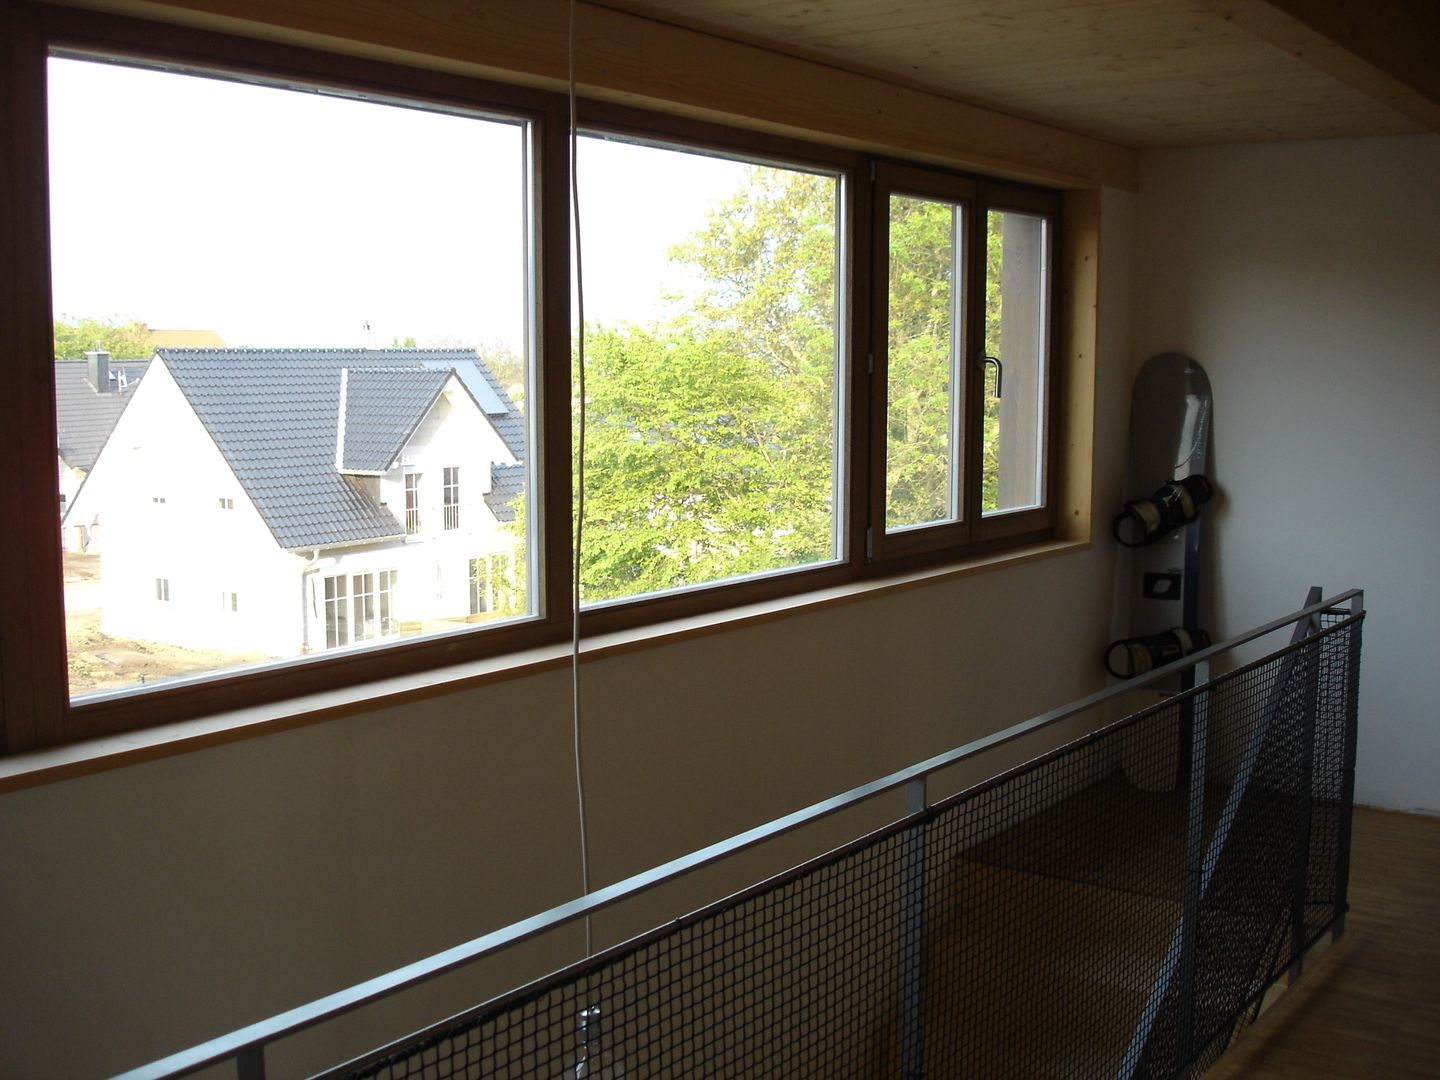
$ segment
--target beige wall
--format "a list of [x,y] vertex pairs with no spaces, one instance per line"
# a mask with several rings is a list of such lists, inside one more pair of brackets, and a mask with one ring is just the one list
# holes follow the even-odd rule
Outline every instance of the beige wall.
[[1300,605],[1308,585],[1365,588],[1368,610],[1362,668],[1357,799],[1379,806],[1440,812],[1440,711],[1432,684],[1440,587],[1433,550],[1440,524],[1434,477],[1440,442],[1440,135],[1144,153],[1136,267],[1136,356],[1173,349],[1193,355],[1208,369],[1215,393],[1214,466],[1220,493],[1213,507],[1213,626],[1226,635]]
[[[92,1076],[142,1062],[446,947],[577,894],[578,877],[567,673],[554,673],[11,794],[0,798],[0,846],[8,867],[0,913],[0,1075],[29,1078]],[[1096,689],[1113,585],[1113,551],[1102,543],[1094,549],[606,659],[583,667],[585,754],[595,885],[614,880]],[[1097,436],[1097,506],[1114,503],[1123,448],[1128,370],[1128,223],[1133,197],[1106,193]],[[337,1028],[320,1044],[283,1048],[275,1059],[282,1077],[436,1018],[503,986],[506,979],[548,970],[577,947],[575,934],[531,948],[503,971],[457,977]],[[596,922],[599,945],[770,872],[898,812],[893,801],[751,854],[730,872],[714,873]]]

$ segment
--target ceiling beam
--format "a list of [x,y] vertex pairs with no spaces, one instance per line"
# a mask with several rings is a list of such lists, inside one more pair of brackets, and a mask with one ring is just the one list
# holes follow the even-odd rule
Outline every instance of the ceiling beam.
[[1201,0],[1208,8],[1242,29],[1425,126],[1427,130],[1440,133],[1440,3],[1431,0],[1241,0]]
[[[583,2],[577,4],[578,40],[577,77],[581,92],[590,97],[787,135],[814,138],[862,150],[899,155],[1065,188],[1138,187],[1138,157],[1132,150],[1075,133],[768,49]],[[567,4],[553,0],[268,0],[58,0],[63,3],[364,56],[560,90],[567,86]]]

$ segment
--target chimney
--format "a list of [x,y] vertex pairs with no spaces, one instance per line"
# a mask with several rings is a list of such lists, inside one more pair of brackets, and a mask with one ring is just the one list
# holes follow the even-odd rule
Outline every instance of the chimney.
[[98,393],[112,393],[109,368],[110,353],[103,350],[94,350],[85,352],[87,364],[87,376],[92,388]]

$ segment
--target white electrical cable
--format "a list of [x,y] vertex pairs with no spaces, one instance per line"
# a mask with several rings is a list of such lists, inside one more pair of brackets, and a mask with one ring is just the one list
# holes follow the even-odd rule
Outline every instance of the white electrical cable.
[[[587,819],[581,751],[580,635],[581,566],[585,511],[584,461],[586,433],[584,290],[577,160],[578,142],[576,59],[576,0],[568,0],[569,169],[572,216],[576,306],[577,432],[574,472],[575,523],[573,532],[571,689],[572,693],[572,730],[578,816],[582,896],[590,892]],[[586,957],[593,954],[591,915],[585,914],[584,923]]]

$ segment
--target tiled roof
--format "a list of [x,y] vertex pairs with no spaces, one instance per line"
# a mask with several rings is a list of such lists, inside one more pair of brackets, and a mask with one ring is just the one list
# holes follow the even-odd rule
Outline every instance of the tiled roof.
[[520,503],[519,497],[524,490],[525,467],[523,463],[514,465],[496,464],[491,468],[492,482],[491,489],[485,496],[486,503],[499,522],[513,522],[516,518],[516,511]]
[[99,393],[91,386],[85,360],[55,360],[56,413],[59,455],[70,468],[89,471],[133,393],[148,364],[146,360],[109,361],[111,392]]
[[345,388],[339,434],[343,441],[340,456],[340,468],[346,472],[383,473],[390,468],[453,374],[451,369],[410,368],[356,368],[343,370],[342,383]]
[[[433,388],[467,365],[490,376],[473,350],[387,349],[383,350],[161,349],[157,351],[283,549],[300,549],[388,539],[404,535],[396,515],[366,495],[363,480],[340,473],[336,467],[341,371],[388,369],[384,377],[363,375],[359,398],[349,399],[352,407],[362,400],[386,402],[387,417],[395,419],[389,403],[414,400],[408,389],[386,394],[385,386],[397,387],[405,377],[396,372],[408,367],[416,387]],[[347,431],[353,422],[361,429],[358,456],[371,461],[382,454],[377,448],[391,437],[348,410]],[[523,421],[517,415],[513,422],[523,434]]]

